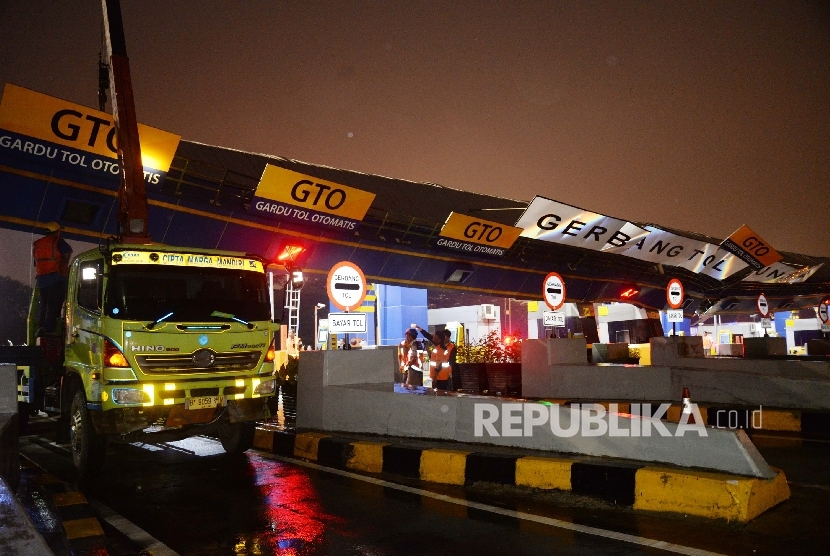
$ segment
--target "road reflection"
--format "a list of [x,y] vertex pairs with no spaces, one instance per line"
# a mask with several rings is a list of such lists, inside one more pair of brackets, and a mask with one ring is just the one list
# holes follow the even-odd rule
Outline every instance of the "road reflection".
[[263,502],[267,528],[254,534],[248,539],[241,539],[236,548],[238,554],[278,554],[287,556],[312,553],[323,549],[327,528],[340,528],[346,523],[343,518],[327,512],[322,509],[318,493],[305,470],[267,460],[254,456],[250,456],[250,465],[253,471],[255,484],[259,487]]

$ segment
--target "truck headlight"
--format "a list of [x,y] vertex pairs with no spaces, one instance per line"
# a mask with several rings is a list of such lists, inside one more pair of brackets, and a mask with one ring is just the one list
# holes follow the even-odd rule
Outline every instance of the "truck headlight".
[[276,389],[276,381],[272,379],[262,382],[254,387],[254,394],[258,395],[262,395],[273,394]]
[[146,391],[135,389],[117,388],[112,390],[112,398],[115,404],[141,404],[148,403],[152,401],[150,396]]

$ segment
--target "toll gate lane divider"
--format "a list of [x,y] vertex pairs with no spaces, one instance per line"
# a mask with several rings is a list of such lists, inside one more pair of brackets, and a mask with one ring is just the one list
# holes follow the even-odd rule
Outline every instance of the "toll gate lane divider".
[[560,456],[552,457],[510,455],[407,446],[404,439],[390,438],[388,442],[348,439],[324,433],[312,432],[293,433],[258,427],[253,442],[256,448],[282,456],[312,461],[322,466],[338,469],[390,474],[443,484],[470,485],[479,481],[544,489],[557,489],[601,498],[614,504],[630,506],[637,510],[683,513],[709,518],[746,523],[791,496],[784,473],[776,469],[776,476],[769,480],[708,472],[651,466],[622,462],[587,462]]

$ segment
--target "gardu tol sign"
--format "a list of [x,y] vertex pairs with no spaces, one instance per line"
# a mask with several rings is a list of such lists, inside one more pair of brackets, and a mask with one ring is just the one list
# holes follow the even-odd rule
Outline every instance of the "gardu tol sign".
[[[0,152],[5,151],[45,164],[62,167],[88,174],[118,177],[120,169],[117,161],[116,134],[113,117],[109,114],[7,83],[0,104]],[[162,182],[170,166],[180,140],[180,136],[138,123],[141,151],[145,182],[149,185],[157,185]]]
[[640,227],[628,222],[581,209],[542,197],[536,196],[515,225],[523,229],[522,236],[566,245],[619,254],[645,261],[680,267],[721,280],[745,268],[747,264],[717,245],[685,237],[651,226]]
[[522,230],[517,228],[452,212],[439,233],[441,237],[437,240],[436,245],[446,248],[465,252],[496,256],[503,256],[521,234]]
[[347,231],[354,230],[365,215],[375,198],[376,194],[324,180],[268,164],[265,169],[253,198],[249,212],[283,220],[332,229],[338,229]]
[[749,265],[756,271],[762,270],[784,258],[745,224],[720,244],[722,248],[734,254]]

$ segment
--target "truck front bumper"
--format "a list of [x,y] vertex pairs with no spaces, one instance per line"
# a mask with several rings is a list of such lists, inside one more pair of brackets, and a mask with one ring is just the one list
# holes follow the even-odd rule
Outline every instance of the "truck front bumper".
[[97,433],[107,435],[123,435],[153,427],[159,430],[182,428],[190,426],[205,428],[218,421],[226,413],[230,422],[250,422],[266,419],[271,416],[266,404],[267,397],[229,400],[225,406],[220,405],[214,408],[189,410],[182,403],[164,406],[138,407],[123,408],[105,411],[91,411],[90,414]]

